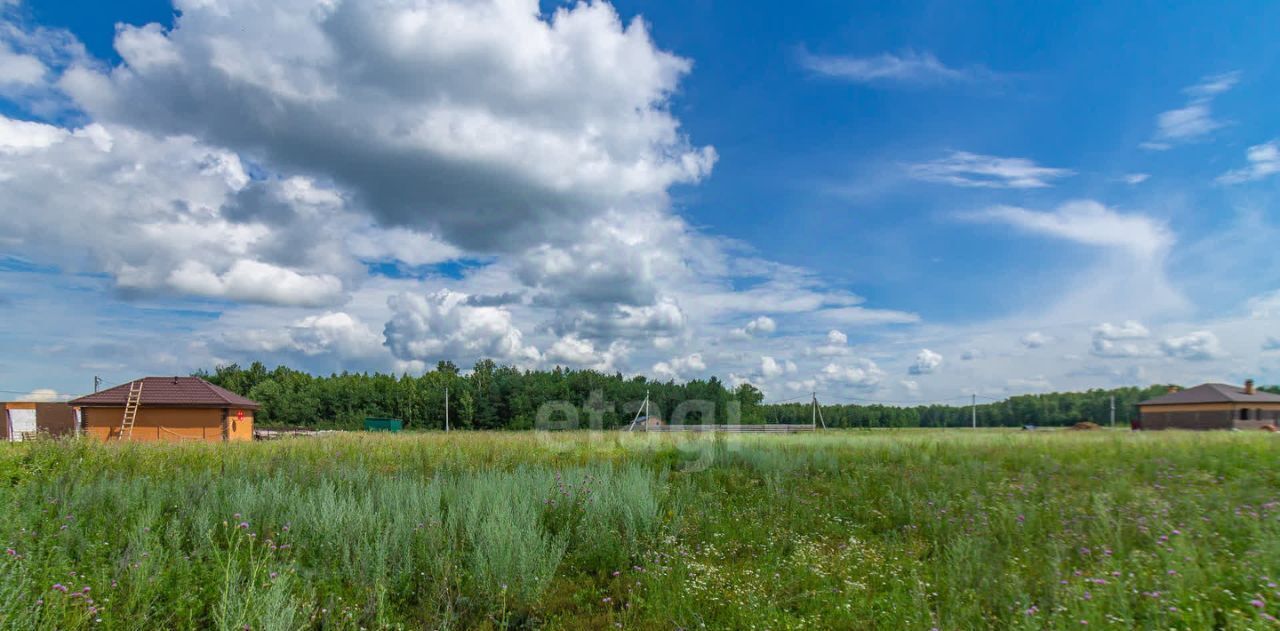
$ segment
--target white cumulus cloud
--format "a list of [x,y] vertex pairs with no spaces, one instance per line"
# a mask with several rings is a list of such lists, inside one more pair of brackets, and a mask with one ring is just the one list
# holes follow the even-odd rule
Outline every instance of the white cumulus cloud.
[[537,349],[525,343],[523,334],[516,326],[509,311],[500,307],[469,306],[466,294],[446,290],[441,290],[425,295],[403,293],[393,296],[387,301],[393,315],[384,328],[387,346],[395,357],[404,360],[419,360],[429,364],[441,360],[459,361],[464,364],[482,358],[524,364],[536,363],[542,357]]
[[1042,347],[1051,341],[1050,337],[1038,331],[1033,331],[1026,334],[1019,339],[1019,343],[1024,347],[1030,349],[1036,349]]
[[927,349],[922,349],[917,355],[915,361],[908,369],[908,373],[912,375],[923,375],[933,373],[939,369],[943,362],[943,355]]
[[1201,330],[1189,333],[1185,335],[1166,338],[1160,345],[1165,354],[1171,357],[1189,360],[1200,361],[1215,359],[1225,356],[1218,338],[1213,332]]

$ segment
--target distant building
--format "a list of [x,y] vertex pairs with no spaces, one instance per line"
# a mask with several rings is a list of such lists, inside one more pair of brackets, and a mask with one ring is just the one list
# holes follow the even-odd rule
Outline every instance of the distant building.
[[1140,420],[1137,428],[1145,430],[1180,429],[1206,430],[1215,429],[1259,429],[1265,426],[1275,427],[1280,419],[1280,395],[1257,391],[1252,380],[1248,380],[1243,387],[1224,384],[1205,384],[1184,390],[1177,390],[1139,403]]
[[[70,405],[80,411],[82,428],[86,434],[107,441],[122,438],[137,441],[180,441],[184,440],[221,441],[253,440],[254,412],[261,406],[256,402],[196,377],[148,377],[69,401]],[[135,420],[131,428],[122,427],[131,391],[140,389]]]
[[76,429],[75,415],[71,406],[62,402],[9,402],[0,404],[0,441],[20,441],[42,435],[56,437],[75,433]]
[[630,429],[637,430],[646,430],[652,428],[662,428],[665,424],[660,418],[653,416],[643,416],[638,418],[631,424]]

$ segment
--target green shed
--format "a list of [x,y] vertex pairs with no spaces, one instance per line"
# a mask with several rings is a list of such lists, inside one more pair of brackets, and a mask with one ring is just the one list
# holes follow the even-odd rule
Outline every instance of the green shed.
[[395,418],[383,418],[367,417],[364,422],[364,427],[365,431],[379,431],[398,432],[403,429],[403,420]]

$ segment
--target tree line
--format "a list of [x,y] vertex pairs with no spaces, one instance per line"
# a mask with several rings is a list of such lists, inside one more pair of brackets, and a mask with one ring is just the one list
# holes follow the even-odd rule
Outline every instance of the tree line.
[[579,418],[570,420],[562,409],[546,419],[563,426],[566,421],[577,421],[579,427],[618,427],[631,423],[647,393],[652,415],[665,419],[685,401],[708,401],[710,409],[693,410],[686,418],[687,423],[765,423],[762,393],[749,383],[731,389],[715,377],[681,383],[650,380],[644,377],[560,368],[532,371],[480,360],[467,375],[451,362],[443,361],[425,374],[347,373],[316,376],[281,365],[270,371],[258,361],[245,368],[235,365],[217,367],[213,372],[198,371],[197,376],[263,404],[254,418],[259,425],[358,429],[367,417],[401,418],[409,428],[442,429],[445,423],[445,396],[448,391],[450,427],[468,429],[534,429],[540,407],[545,403],[565,401],[580,409]]
[[[255,421],[262,426],[358,429],[366,417],[402,418],[408,428],[441,429],[445,423],[445,393],[448,389],[450,427],[465,429],[532,429],[538,421],[539,408],[546,402],[565,401],[580,410],[575,420],[562,408],[546,419],[565,427],[565,421],[576,421],[579,427],[619,428],[631,422],[647,393],[653,415],[666,420],[683,408],[686,423],[808,423],[815,413],[809,400],[765,405],[761,391],[748,383],[733,388],[714,377],[680,383],[574,369],[523,370],[482,359],[465,375],[453,362],[443,361],[425,374],[347,373],[318,376],[284,366],[269,370],[258,361],[245,368],[233,364],[194,374],[262,404]],[[1021,395],[975,405],[947,405],[821,404],[821,416],[829,428],[968,427],[976,414],[979,427],[1059,426],[1088,421],[1106,425],[1109,421],[1111,398],[1115,396],[1116,424],[1127,425],[1137,415],[1136,402],[1168,392],[1169,385]],[[699,409],[692,401],[711,402],[710,409]]]

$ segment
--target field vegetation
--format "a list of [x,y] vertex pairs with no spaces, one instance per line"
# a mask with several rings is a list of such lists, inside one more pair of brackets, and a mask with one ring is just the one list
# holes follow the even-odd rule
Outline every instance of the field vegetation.
[[415,629],[419,628],[858,629],[1276,628],[1280,597],[1280,450],[1272,434],[890,430],[708,438],[607,433],[490,433],[350,434],[246,444],[97,444],[71,441],[0,445],[0,628]]

